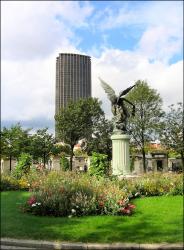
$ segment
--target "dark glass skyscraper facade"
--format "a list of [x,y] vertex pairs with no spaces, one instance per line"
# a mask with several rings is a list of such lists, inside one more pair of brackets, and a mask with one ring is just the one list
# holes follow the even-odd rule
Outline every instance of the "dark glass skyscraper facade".
[[91,96],[91,59],[89,56],[76,54],[66,53],[60,53],[58,57],[56,59],[56,82],[55,105],[55,113],[56,115],[61,107],[66,107],[66,106],[70,100],[74,100],[75,101],[81,98],[86,98]]

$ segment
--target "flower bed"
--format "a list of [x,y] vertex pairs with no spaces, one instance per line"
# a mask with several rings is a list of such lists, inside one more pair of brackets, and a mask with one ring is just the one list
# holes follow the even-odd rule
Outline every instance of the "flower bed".
[[115,215],[130,215],[135,207],[129,203],[129,200],[126,194],[119,186],[116,181],[112,181],[102,178],[98,180],[95,176],[91,177],[85,174],[78,174],[71,172],[57,172],[53,171],[46,175],[40,176],[39,180],[35,178],[31,185],[31,192],[33,192],[33,196],[22,206],[23,211],[30,212],[34,214],[41,215],[64,216],[78,216],[98,214]]
[[165,173],[146,174],[137,178],[118,180],[114,178],[111,180],[108,178],[90,176],[86,174],[71,172],[52,171],[50,172],[46,171],[40,172],[33,169],[27,175],[18,180],[10,176],[2,176],[1,181],[1,190],[8,190],[29,189],[33,195],[22,207],[23,212],[29,212],[36,215],[67,216],[72,217],[72,216],[95,215],[131,215],[134,210],[134,205],[130,204],[129,199],[141,196],[181,195],[183,195],[183,174],[177,174]]
[[140,196],[142,195],[147,196],[151,196],[172,195],[183,195],[183,174],[165,173],[153,173],[151,174],[144,174],[143,176],[135,178],[129,179],[124,179],[119,182],[120,187],[121,186],[122,190],[129,193],[129,196],[134,197]]

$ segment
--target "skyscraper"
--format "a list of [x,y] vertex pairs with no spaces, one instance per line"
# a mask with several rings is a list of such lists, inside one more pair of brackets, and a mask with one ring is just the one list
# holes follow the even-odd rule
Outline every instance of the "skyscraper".
[[81,98],[86,98],[91,96],[91,59],[89,56],[76,54],[66,53],[60,53],[58,57],[56,59],[56,82],[55,105],[55,114],[57,114],[60,108],[65,107],[67,107],[66,106],[70,100],[72,100],[76,101]]

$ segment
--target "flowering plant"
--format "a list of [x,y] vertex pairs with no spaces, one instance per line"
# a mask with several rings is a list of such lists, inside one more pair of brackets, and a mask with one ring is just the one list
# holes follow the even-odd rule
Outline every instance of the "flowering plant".
[[127,215],[128,215],[132,214],[133,210],[137,207],[134,205],[129,203],[124,207],[120,208],[119,213],[122,214],[120,213]]
[[120,186],[126,193],[130,194],[128,196],[132,198],[137,197],[142,195],[147,196],[151,196],[172,195],[183,195],[183,175],[181,174],[167,173],[150,173],[142,175],[136,178],[128,179],[124,179],[118,182]]
[[78,216],[98,214],[117,215],[122,215],[127,214],[126,211],[122,212],[124,208],[130,211],[129,215],[132,213],[133,207],[130,206],[129,201],[127,195],[119,186],[117,182],[102,178],[98,178],[94,176],[90,176],[86,174],[70,172],[55,172],[53,171],[43,177],[39,180],[33,180],[37,183],[34,187],[33,183],[31,186],[33,194],[29,199],[24,207],[24,211],[30,212],[34,214],[44,215],[63,216],[70,216],[68,217]]

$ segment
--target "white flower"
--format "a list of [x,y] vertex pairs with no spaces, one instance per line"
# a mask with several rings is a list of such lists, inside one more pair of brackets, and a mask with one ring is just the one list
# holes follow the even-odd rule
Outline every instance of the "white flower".
[[68,218],[72,218],[72,215],[69,215]]
[[74,209],[71,210],[72,213],[76,213],[76,210]]
[[134,195],[137,196],[141,193],[138,192]]
[[41,203],[36,202],[35,204],[37,205],[41,205]]
[[36,205],[36,203],[34,203],[33,202],[32,207],[35,207]]

